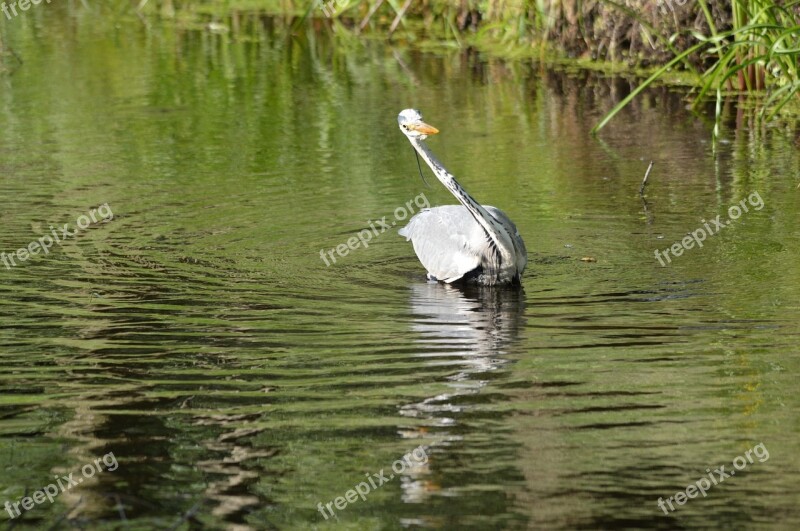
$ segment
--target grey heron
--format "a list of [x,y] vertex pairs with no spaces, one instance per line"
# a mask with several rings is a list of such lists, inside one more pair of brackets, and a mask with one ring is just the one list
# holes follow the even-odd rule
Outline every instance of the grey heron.
[[411,241],[416,254],[427,271],[428,279],[448,283],[459,281],[484,285],[519,284],[527,262],[527,254],[525,245],[513,222],[500,210],[492,206],[483,206],[467,193],[430,150],[424,141],[429,136],[439,132],[436,128],[424,122],[420,113],[414,109],[405,109],[398,116],[399,126],[418,154],[422,157],[439,180],[458,200],[462,205],[448,205],[423,210],[411,218],[408,224],[399,231],[400,235]]

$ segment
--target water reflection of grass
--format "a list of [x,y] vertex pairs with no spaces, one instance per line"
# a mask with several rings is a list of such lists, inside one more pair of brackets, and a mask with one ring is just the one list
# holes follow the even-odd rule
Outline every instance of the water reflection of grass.
[[677,72],[687,72],[696,87],[695,107],[715,95],[717,102],[715,133],[719,132],[725,94],[745,94],[758,109],[758,119],[770,119],[794,101],[799,90],[798,61],[800,50],[799,1],[785,3],[774,0],[736,0],[730,3],[689,2],[633,3],[625,0],[603,0],[589,5],[573,0],[557,2],[550,0],[471,1],[433,0],[423,3],[376,0],[335,0],[333,10],[323,11],[321,1],[300,2],[293,0],[211,0],[199,4],[169,0],[141,0],[140,11],[214,26],[221,19],[236,32],[247,26],[245,12],[287,16],[286,25],[296,27],[307,21],[316,29],[331,28],[340,42],[395,33],[397,39],[424,49],[473,46],[495,55],[510,57],[568,57],[577,61],[606,62],[648,68],[646,79],[593,129],[597,131],[646,87],[656,82],[673,82]]

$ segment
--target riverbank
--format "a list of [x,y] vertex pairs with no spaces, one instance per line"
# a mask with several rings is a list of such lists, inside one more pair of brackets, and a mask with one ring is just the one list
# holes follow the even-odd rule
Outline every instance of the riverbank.
[[725,4],[683,0],[555,0],[488,2],[438,0],[397,2],[346,0],[318,0],[309,4],[286,0],[240,0],[179,5],[170,0],[141,2],[140,15],[153,14],[204,23],[207,30],[238,33],[253,13],[278,17],[295,33],[305,28],[335,34],[341,43],[375,39],[426,51],[440,52],[455,49],[475,50],[485,55],[507,59],[531,58],[546,64],[586,68],[641,78],[641,88],[655,82],[696,87],[694,104],[699,105],[710,97],[715,98],[719,109],[725,96],[745,94],[759,110],[759,119],[770,118],[782,112],[798,113],[800,33],[792,30],[800,20],[800,1],[779,4],[774,0],[735,0]]
[[[410,1],[392,3],[381,0],[313,0],[309,3],[292,0],[248,0],[214,1],[198,4],[178,4],[170,0],[151,0],[140,3],[140,12],[170,17],[193,15],[218,19],[255,11],[296,20],[312,19],[317,26],[326,22],[332,27],[363,36],[375,35],[429,47],[456,47],[468,45],[503,55],[539,55],[543,53],[569,58],[618,63],[641,67],[665,64],[678,52],[684,51],[696,42],[696,36],[733,30],[737,16],[734,6],[684,0],[540,0],[536,2],[521,0],[478,2],[467,0],[432,0],[417,3]],[[766,2],[737,0],[733,3],[762,4]]]
[[[637,96],[639,89],[654,83],[686,87],[694,99],[694,107],[716,100],[716,134],[725,105],[722,99],[746,100],[748,109],[756,109],[756,121],[779,115],[800,116],[798,63],[800,34],[786,29],[798,26],[798,1],[780,7],[771,0],[735,0],[725,5],[711,4],[704,0],[598,0],[594,1],[556,0],[489,2],[430,0],[418,3],[407,0],[390,3],[383,0],[318,0],[309,4],[290,0],[212,0],[202,3],[178,3],[173,0],[143,0],[136,4],[119,2],[104,6],[65,5],[64,10],[72,18],[89,9],[117,18],[132,19],[135,15],[145,25],[168,21],[179,30],[195,30],[239,40],[262,40],[266,34],[307,40],[312,45],[321,34],[332,38],[338,48],[353,49],[372,41],[439,54],[457,51],[506,60],[530,60],[560,69],[589,69],[627,78],[632,84],[630,98]],[[597,126],[601,126],[620,108],[614,108]],[[624,94],[618,104],[624,107],[630,100]],[[7,46],[9,56],[14,48]]]

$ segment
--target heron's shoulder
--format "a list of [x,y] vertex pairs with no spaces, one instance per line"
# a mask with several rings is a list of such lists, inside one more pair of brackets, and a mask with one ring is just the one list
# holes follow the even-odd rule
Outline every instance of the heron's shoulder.
[[484,208],[498,221],[506,226],[511,228],[515,233],[517,230],[515,223],[501,210],[493,206],[485,206]]
[[485,209],[494,217],[499,220],[506,220],[510,221],[509,217],[501,210],[496,207],[488,205],[484,205],[484,209]]

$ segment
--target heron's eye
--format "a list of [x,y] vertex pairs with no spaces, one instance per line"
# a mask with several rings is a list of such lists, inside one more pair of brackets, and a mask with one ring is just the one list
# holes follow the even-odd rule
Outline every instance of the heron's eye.
[[408,125],[404,124],[401,126],[406,130],[410,129],[409,128]]

